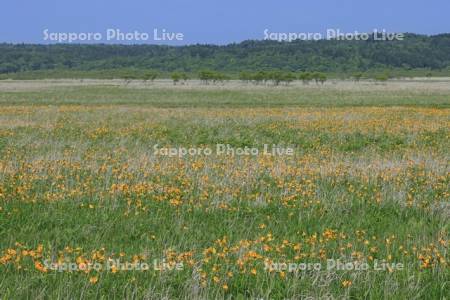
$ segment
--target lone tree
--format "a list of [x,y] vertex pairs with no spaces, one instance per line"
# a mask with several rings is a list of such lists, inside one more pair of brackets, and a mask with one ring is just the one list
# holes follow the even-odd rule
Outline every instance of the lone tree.
[[327,80],[327,75],[323,73],[320,73],[319,78],[319,82],[323,85]]
[[213,75],[213,83],[217,82],[217,81],[221,83],[224,83],[224,81],[228,81],[230,78],[226,75],[222,73],[216,72],[214,72]]
[[203,83],[208,84],[211,79],[212,81],[213,76],[213,72],[208,70],[204,70],[199,73],[199,78]]
[[283,83],[284,78],[284,74],[282,72],[278,71],[276,72],[271,72],[269,76],[267,77],[272,81],[275,86],[278,86],[282,81]]
[[375,81],[380,83],[384,83],[388,81],[389,77],[387,74],[379,74],[374,77]]
[[152,82],[157,78],[158,74],[155,72],[148,72],[144,74],[143,78],[145,82],[150,82],[148,81]]
[[252,74],[251,78],[257,85],[263,82],[265,83],[266,82],[271,79],[271,74],[267,72],[263,71],[260,71],[253,74]]
[[295,75],[291,72],[288,72],[283,75],[283,81],[286,85],[290,85],[289,84],[297,79]]
[[214,85],[217,82],[224,82],[225,80],[229,80],[230,78],[224,74],[218,72],[206,70],[200,72],[199,75],[200,80],[204,83],[207,84],[211,81],[212,81]]
[[126,85],[129,85],[127,84],[131,83],[132,79],[133,80],[138,78],[133,74],[128,73],[122,76],[124,77],[122,77],[124,80]]
[[249,83],[252,79],[252,74],[248,72],[244,71],[243,71],[241,72],[240,72],[239,76],[239,80],[240,80],[245,83]]
[[299,78],[305,85],[309,84],[309,83],[312,79],[312,74],[308,72],[302,72],[301,74],[300,72]]
[[189,77],[187,73],[184,72],[180,73],[181,77],[181,80],[182,78],[184,85],[189,79]]
[[354,73],[356,74],[352,74],[354,75],[352,76],[355,81],[355,82],[359,82],[361,79],[363,75],[362,73]]
[[326,74],[318,72],[316,72],[311,75],[312,78],[316,83],[317,84],[321,83],[322,85],[327,81],[327,77]]
[[316,83],[317,84],[321,83],[322,85],[327,81],[327,77],[326,74],[318,72],[316,72],[311,75],[312,78]]
[[182,74],[178,72],[173,72],[171,75],[171,79],[173,80],[173,84],[176,85],[182,78]]

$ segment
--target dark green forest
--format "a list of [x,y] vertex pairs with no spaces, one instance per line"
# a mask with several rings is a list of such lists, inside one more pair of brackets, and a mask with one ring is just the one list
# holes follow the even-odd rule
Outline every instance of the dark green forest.
[[23,44],[0,44],[0,73],[4,77],[16,73],[57,71],[62,72],[70,71],[75,73],[122,70],[134,70],[138,71],[151,70],[165,74],[178,71],[193,74],[205,70],[212,70],[229,74],[237,74],[242,71],[256,72],[261,71],[275,71],[299,72],[303,71],[350,74],[356,72],[370,72],[374,70],[400,70],[409,71],[420,70],[450,73],[450,33],[431,36],[407,34],[403,41],[341,41],[331,40],[282,42],[272,41],[247,41],[223,46],[211,45],[168,46],[154,45],[85,45],[65,44],[45,45]]

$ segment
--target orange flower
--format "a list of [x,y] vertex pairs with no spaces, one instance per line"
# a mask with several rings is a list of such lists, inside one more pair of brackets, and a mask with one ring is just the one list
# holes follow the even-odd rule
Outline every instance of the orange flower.
[[35,268],[41,272],[46,273],[49,271],[47,269],[41,262],[37,261],[35,263]]
[[96,276],[94,276],[90,278],[89,281],[91,284],[96,284],[98,281],[98,277]]
[[345,288],[347,288],[351,286],[352,285],[352,281],[348,280],[345,280],[342,282],[342,286]]

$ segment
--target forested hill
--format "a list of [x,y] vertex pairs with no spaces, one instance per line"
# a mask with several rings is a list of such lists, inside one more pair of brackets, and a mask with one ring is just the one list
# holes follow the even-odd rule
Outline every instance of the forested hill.
[[408,34],[403,41],[335,41],[331,40],[282,42],[270,41],[248,41],[224,46],[208,45],[170,46],[144,45],[70,45],[64,44],[54,45],[0,44],[0,74],[26,71],[63,69],[68,70],[101,70],[126,68],[149,69],[167,72],[178,70],[188,72],[195,72],[206,69],[228,72],[267,70],[338,72],[366,71],[374,69],[392,68],[441,70],[450,68],[450,33],[431,36]]

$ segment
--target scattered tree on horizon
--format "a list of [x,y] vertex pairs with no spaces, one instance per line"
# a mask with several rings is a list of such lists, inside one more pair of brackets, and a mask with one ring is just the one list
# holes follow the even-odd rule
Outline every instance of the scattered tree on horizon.
[[355,82],[359,82],[363,76],[363,74],[361,73],[354,73],[356,74],[352,74],[354,75],[352,76]]
[[309,84],[309,83],[312,79],[312,74],[308,72],[302,72],[301,74],[300,72],[299,78],[305,85]]
[[321,83],[322,85],[327,81],[327,77],[326,74],[318,72],[314,72],[311,76],[312,78],[316,83],[317,84]]
[[153,82],[158,76],[159,75],[155,72],[148,72],[146,73],[145,73],[143,77],[145,83],[146,82],[150,82],[148,81]]
[[225,81],[230,79],[231,78],[222,73],[214,71],[206,70],[199,72],[199,79],[204,83],[205,83],[207,86],[211,80],[213,83],[214,84],[218,82],[222,83]]
[[175,85],[181,80],[182,76],[179,72],[173,72],[171,75],[171,79],[173,80],[173,84]]
[[182,81],[183,79],[184,85],[189,79],[189,77],[187,73],[184,72],[180,73]]
[[375,77],[374,78],[376,82],[384,83],[388,81],[389,79],[389,78],[388,74],[384,73],[385,74],[381,74],[375,75]]

